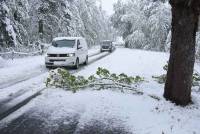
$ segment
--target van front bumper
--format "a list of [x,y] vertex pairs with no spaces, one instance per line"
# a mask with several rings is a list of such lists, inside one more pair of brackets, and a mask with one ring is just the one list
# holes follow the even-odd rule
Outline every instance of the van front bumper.
[[45,65],[48,67],[57,67],[70,66],[74,66],[76,63],[76,57],[45,57]]

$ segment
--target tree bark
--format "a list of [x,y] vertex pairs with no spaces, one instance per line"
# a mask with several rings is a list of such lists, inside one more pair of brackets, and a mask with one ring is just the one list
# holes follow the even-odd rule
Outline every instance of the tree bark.
[[194,2],[191,5],[190,1],[186,0],[171,0],[170,3],[172,7],[172,37],[170,55],[169,65],[168,69],[167,78],[165,86],[164,97],[168,100],[172,101],[178,105],[182,105],[183,106],[187,105],[191,102],[191,98],[192,78],[195,60],[195,43],[196,33],[198,26],[198,20],[199,14],[196,9],[198,8],[194,7],[195,1],[197,5],[199,0],[193,0]]

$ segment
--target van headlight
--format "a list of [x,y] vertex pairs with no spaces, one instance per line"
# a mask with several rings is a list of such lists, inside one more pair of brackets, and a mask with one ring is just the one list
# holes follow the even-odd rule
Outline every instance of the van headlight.
[[68,57],[74,57],[75,55],[75,53],[72,53],[68,54]]

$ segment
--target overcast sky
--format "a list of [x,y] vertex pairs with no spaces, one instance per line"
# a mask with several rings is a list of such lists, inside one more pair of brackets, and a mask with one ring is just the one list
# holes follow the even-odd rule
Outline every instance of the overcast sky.
[[111,15],[113,12],[113,3],[117,1],[118,0],[102,0],[102,7],[106,12],[107,10],[108,15]]

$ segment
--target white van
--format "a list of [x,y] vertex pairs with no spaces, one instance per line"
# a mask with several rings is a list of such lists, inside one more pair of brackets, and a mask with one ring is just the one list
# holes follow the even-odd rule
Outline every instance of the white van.
[[80,64],[84,64],[87,65],[88,63],[88,47],[85,39],[81,37],[59,37],[52,40],[52,46],[48,49],[47,54],[45,58],[45,64],[47,68],[56,67],[71,66],[75,68],[76,69],[78,69]]

